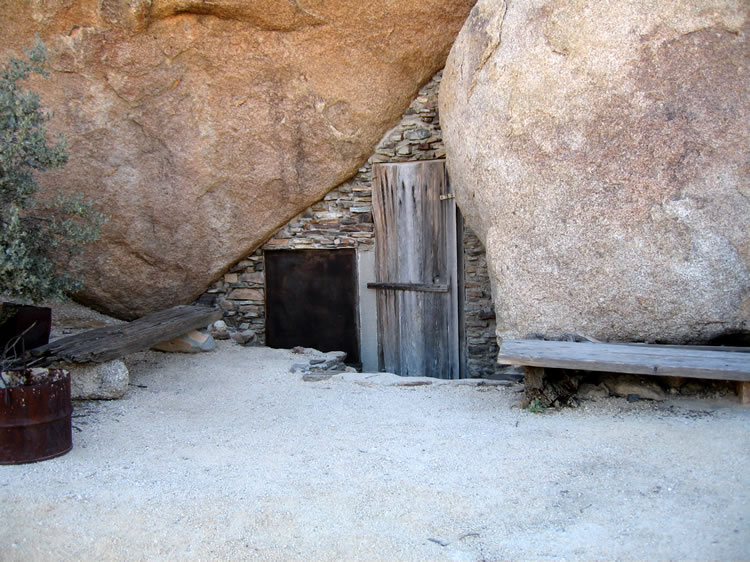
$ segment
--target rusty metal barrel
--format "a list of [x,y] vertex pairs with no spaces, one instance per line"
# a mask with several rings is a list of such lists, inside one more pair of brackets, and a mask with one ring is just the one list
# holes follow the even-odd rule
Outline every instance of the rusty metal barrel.
[[72,413],[70,373],[65,372],[60,379],[27,386],[22,386],[0,390],[0,464],[22,464],[50,459],[64,454],[72,449],[71,417]]

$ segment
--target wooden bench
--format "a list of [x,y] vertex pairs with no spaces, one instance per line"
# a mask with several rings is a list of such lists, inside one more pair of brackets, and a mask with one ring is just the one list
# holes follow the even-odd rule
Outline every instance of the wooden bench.
[[131,353],[147,349],[161,342],[175,338],[195,329],[204,328],[224,315],[220,309],[191,305],[181,305],[147,315],[132,322],[99,328],[78,334],[58,339],[46,345],[30,350],[34,366],[45,366],[58,361],[72,363],[99,363],[109,361]]
[[743,404],[750,403],[750,348],[681,346],[640,344],[616,344],[518,339],[503,339],[498,358],[498,363],[525,366],[528,376],[537,379],[543,376],[543,368],[550,368],[595,371],[738,381],[738,393]]

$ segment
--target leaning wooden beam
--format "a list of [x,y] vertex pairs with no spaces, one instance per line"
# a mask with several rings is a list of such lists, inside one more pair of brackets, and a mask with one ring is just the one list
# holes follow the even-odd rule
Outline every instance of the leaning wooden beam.
[[194,329],[203,328],[222,317],[223,312],[219,309],[190,305],[183,305],[150,314],[129,323],[101,328],[59,339],[30,351],[31,356],[40,358],[34,361],[34,366],[45,366],[57,361],[80,363],[92,362],[97,363],[109,361],[131,353],[143,350],[163,341],[170,340]]
[[718,351],[714,349],[705,351],[693,348],[673,346],[617,344],[600,344],[579,342],[503,339],[498,359],[499,363],[541,367],[668,376],[678,376],[722,380],[750,381],[750,353]]

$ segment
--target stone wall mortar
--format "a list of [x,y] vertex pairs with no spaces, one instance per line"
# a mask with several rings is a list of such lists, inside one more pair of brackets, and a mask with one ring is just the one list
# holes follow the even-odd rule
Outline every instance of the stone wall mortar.
[[465,291],[464,314],[466,341],[466,359],[468,376],[473,378],[490,376],[498,373],[501,368],[496,361],[499,350],[496,334],[496,322],[485,250],[481,242],[474,232],[465,226],[463,240],[464,262],[464,283]]
[[[257,250],[234,266],[204,294],[201,300],[218,304],[224,311],[224,321],[233,331],[254,330],[259,343],[265,343],[265,292],[264,251],[280,250],[333,249],[354,248],[364,252],[374,249],[375,241],[372,202],[373,164],[383,162],[402,162],[445,158],[445,153],[438,111],[438,95],[442,72],[438,72],[421,90],[404,114],[400,123],[385,135],[372,155],[356,174],[289,222]],[[468,374],[471,378],[495,373],[497,346],[494,336],[494,319],[480,319],[481,312],[491,309],[489,279],[483,249],[477,237],[466,228],[464,240],[466,285],[466,322]]]

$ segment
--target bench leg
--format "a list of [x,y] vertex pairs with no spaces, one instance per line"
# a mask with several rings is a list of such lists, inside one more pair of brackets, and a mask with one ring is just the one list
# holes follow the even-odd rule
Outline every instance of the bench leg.
[[750,404],[750,382],[737,382],[737,391],[739,399],[741,404]]
[[521,402],[521,407],[524,408],[528,407],[533,398],[539,398],[544,384],[544,378],[545,372],[544,368],[525,366],[524,371],[524,397]]
[[532,389],[539,390],[543,388],[543,384],[545,373],[545,368],[540,367],[525,366],[524,385],[527,392]]

